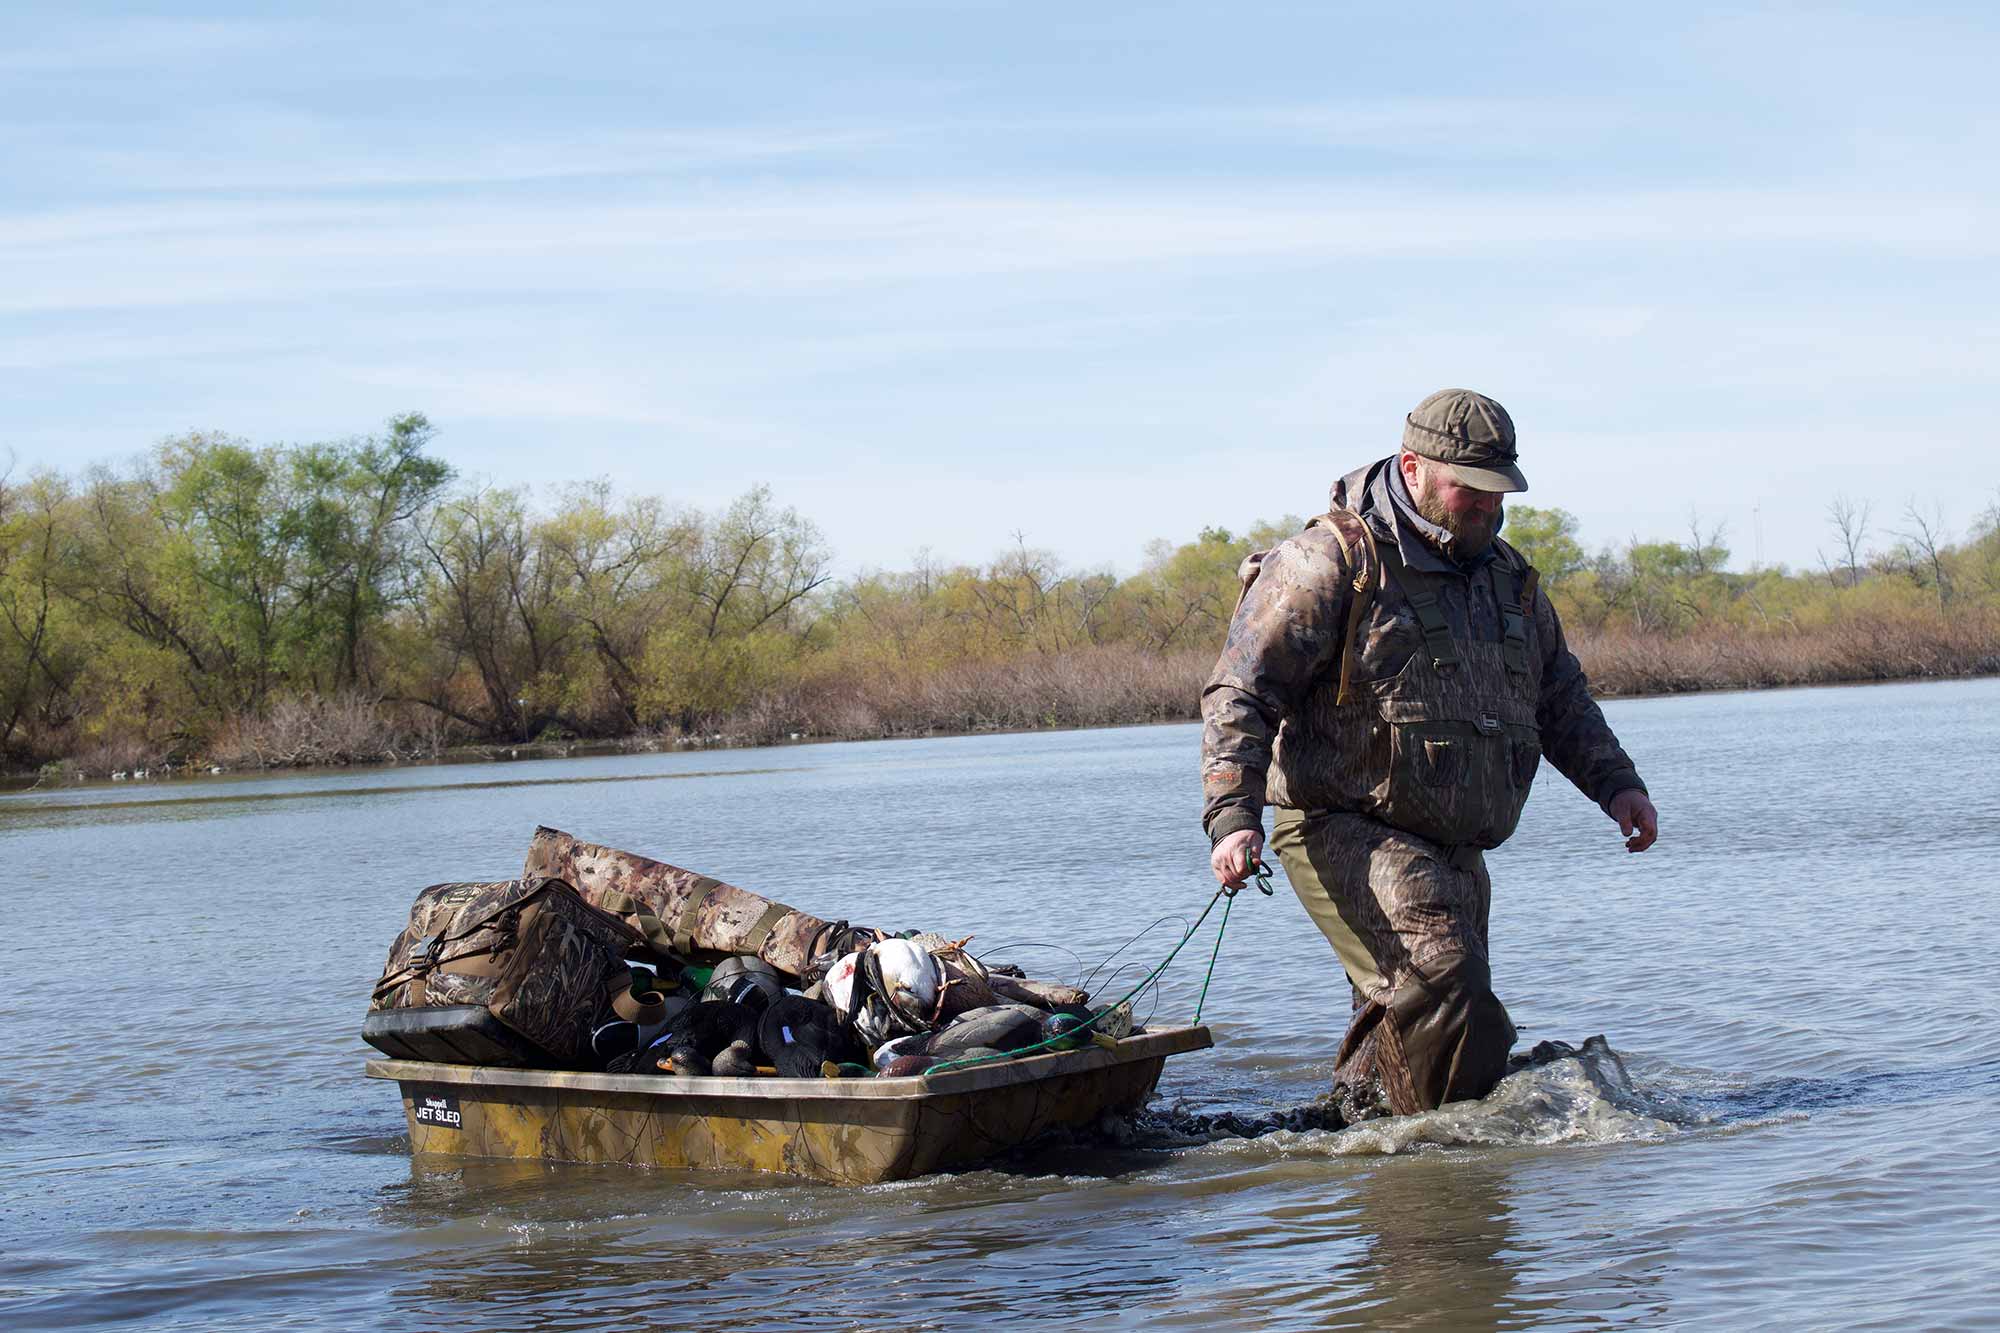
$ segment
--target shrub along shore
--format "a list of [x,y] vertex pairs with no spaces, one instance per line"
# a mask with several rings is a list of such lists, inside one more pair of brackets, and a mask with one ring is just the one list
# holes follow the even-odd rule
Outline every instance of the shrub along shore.
[[[605,754],[1099,727],[1199,720],[1199,692],[1214,664],[1214,654],[1200,649],[1145,655],[1121,648],[1088,648],[1056,656],[957,666],[915,682],[814,682],[760,696],[738,712],[706,719],[695,729],[661,728],[613,736],[574,737],[555,733],[524,741],[451,739],[436,728],[411,728],[404,709],[358,696],[286,700],[261,719],[235,721],[194,758],[179,761],[137,744],[102,746],[87,763],[63,759],[34,770],[43,781],[359,764],[550,758]],[[1581,636],[1576,644],[1598,698],[2000,675],[2000,625],[1982,625],[1876,623],[1788,636],[1734,632],[1672,639],[1621,632]]]
[[[1020,545],[976,566],[917,559],[909,569],[832,579],[832,554],[813,522],[757,486],[717,513],[583,483],[537,498],[524,489],[462,484],[428,451],[430,423],[412,414],[372,437],[266,448],[214,434],[177,437],[127,469],[0,479],[0,767],[53,779],[207,770],[1083,727],[1192,719],[1227,624],[1242,556],[1299,529],[1298,517],[1151,544],[1137,574],[1069,567],[1056,553]],[[1914,502],[1893,516],[1841,498],[1828,511],[1830,557],[1818,569],[1730,571],[1722,533],[1691,521],[1688,539],[1586,551],[1575,518],[1560,510],[1510,505],[1506,534],[1536,565],[1600,696],[2000,674],[2000,505],[1993,505],[1958,539]]]

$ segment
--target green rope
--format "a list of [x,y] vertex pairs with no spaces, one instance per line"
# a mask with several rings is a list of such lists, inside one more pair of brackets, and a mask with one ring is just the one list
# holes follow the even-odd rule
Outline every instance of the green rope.
[[1195,1025],[1199,1025],[1203,1008],[1218,957],[1234,896],[1230,895],[1224,904],[1224,909],[1210,961],[1195,1008],[1192,1021]]
[[[1199,1025],[1205,1001],[1217,962],[1235,893],[1225,888],[1224,892],[1227,898],[1210,962],[1194,1012],[1193,1023]],[[1266,896],[1272,896],[1271,873],[1267,865],[1260,861],[1252,863],[1258,889]]]
[[[1124,996],[1094,1013],[1075,1029],[1010,1052],[943,1062],[924,1071],[923,1076],[1012,1059],[1052,1048],[1061,1043],[1073,1043],[1106,1016],[1134,998],[1163,973],[1185,945],[1198,931],[1218,901],[1233,899],[1238,889],[1225,886],[1218,889],[1200,915],[1166,957],[1136,986]],[[1201,1009],[1214,971],[1229,913],[1229,902],[1225,902],[1223,917],[1219,927],[1216,943],[1195,1012],[1194,1023],[1199,1024]],[[1261,862],[1253,863],[1257,887],[1266,896],[1272,896],[1269,868]]]

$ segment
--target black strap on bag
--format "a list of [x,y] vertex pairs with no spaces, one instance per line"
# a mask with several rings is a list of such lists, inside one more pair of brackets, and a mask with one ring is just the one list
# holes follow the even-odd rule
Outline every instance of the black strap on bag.
[[[373,989],[372,998],[376,1000],[406,982],[424,976],[447,963],[464,958],[492,954],[512,942],[511,922],[517,919],[523,909],[554,886],[569,887],[560,880],[544,877],[520,895],[502,904],[491,912],[469,923],[459,923],[458,928],[448,934],[441,932],[416,940],[411,947],[415,959],[398,971],[385,975]],[[499,944],[451,951],[451,946],[485,929],[494,924],[503,934]]]

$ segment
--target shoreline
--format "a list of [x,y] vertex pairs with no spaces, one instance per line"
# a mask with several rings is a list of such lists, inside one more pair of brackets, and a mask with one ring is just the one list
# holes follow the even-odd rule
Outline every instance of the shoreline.
[[[155,783],[212,777],[317,773],[347,769],[390,769],[495,763],[527,763],[561,759],[724,750],[780,749],[806,745],[1103,730],[1129,727],[1183,725],[1200,721],[1198,712],[1182,717],[1140,717],[1096,723],[902,731],[870,735],[794,734],[785,739],[764,740],[718,732],[699,738],[647,735],[513,743],[483,742],[449,746],[430,756],[354,760],[303,765],[226,767],[199,762],[130,774],[102,775],[79,771],[52,773],[46,769],[0,771],[0,796],[61,788]],[[1965,672],[1764,684],[1736,683],[1680,689],[1592,693],[1599,704],[1709,695],[1935,683],[2000,678],[2000,671],[1978,670]]]

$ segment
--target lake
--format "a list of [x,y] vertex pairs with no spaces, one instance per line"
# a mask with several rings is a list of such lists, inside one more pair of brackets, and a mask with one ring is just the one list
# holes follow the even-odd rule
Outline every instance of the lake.
[[[958,1328],[1018,1320],[1075,1328],[1993,1327],[2000,1282],[2000,1047],[1991,949],[2000,925],[2000,680],[1614,701],[1606,709],[1662,810],[1659,846],[1630,857],[1611,822],[1547,768],[1515,838],[1492,856],[1494,981],[1528,1043],[1603,1034],[1614,1050],[1517,1074],[1485,1101],[1347,1130],[1206,1139],[1203,1117],[1305,1106],[1325,1087],[1349,999],[1331,952],[1290,893],[1236,900],[1206,1012],[1217,1049],[1170,1059],[1155,1108],[1116,1140],[1051,1143],[979,1169],[856,1190],[762,1176],[411,1160],[394,1085],[361,1078],[366,996],[420,886],[516,873],[538,822],[691,867],[828,917],[975,937],[973,950],[1073,981],[1125,946],[1096,987],[1144,974],[1213,893],[1199,821],[1198,728],[1179,726],[94,786],[0,796],[4,1192],[0,1197],[0,1324],[13,1329],[110,1326],[207,1329]],[[1166,1023],[1191,1013],[1212,936],[1203,935],[1139,1009]]]

